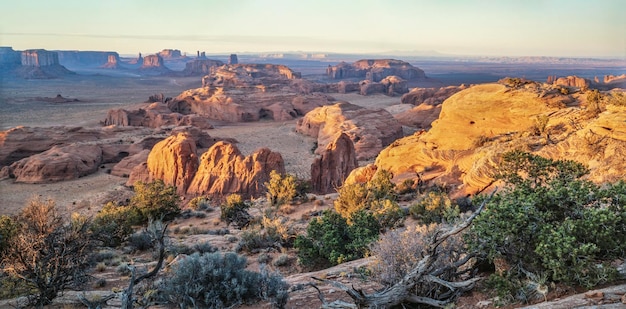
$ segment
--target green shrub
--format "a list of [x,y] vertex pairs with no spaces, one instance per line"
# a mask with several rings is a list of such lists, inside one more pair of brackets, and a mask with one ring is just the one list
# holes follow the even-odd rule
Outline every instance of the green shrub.
[[395,191],[395,185],[391,182],[392,174],[385,170],[381,170],[375,174],[373,179],[364,184],[359,183],[342,186],[339,190],[339,196],[334,202],[335,211],[350,222],[353,214],[360,211],[366,211],[372,213],[379,223],[382,229],[390,228],[399,226],[403,223],[404,213],[397,203],[397,197]]
[[94,218],[92,223],[90,229],[94,238],[99,241],[105,246],[110,247],[117,247],[129,237],[133,231],[133,225],[141,224],[143,221],[141,214],[138,209],[128,206],[119,206],[112,202],[108,202],[103,208]]
[[276,170],[272,170],[270,174],[270,178],[269,182],[264,183],[267,189],[267,199],[271,207],[272,206],[280,206],[284,204],[289,203],[294,200],[297,195],[297,184],[296,177],[290,174],[281,175]]
[[250,204],[244,201],[241,195],[237,194],[230,194],[224,203],[220,205],[221,212],[220,219],[230,225],[232,222],[236,228],[242,228],[246,226],[250,223],[251,217],[247,211],[250,207]]
[[504,155],[500,176],[509,186],[490,200],[481,215],[476,218],[469,231],[467,240],[474,252],[483,253],[489,261],[499,258],[503,259],[510,265],[519,266],[526,273],[546,273],[550,280],[591,287],[614,279],[615,270],[607,263],[624,256],[626,252],[626,184],[622,182],[600,186],[579,178],[587,171],[580,163],[564,160],[555,161],[520,152],[512,152]]
[[298,255],[300,263],[311,268],[322,268],[342,263],[363,257],[367,252],[369,244],[377,239],[380,227],[379,223],[372,214],[364,211],[359,211],[352,214],[351,220],[351,224],[343,217],[339,213],[332,211],[325,211],[321,217],[311,220],[307,229],[307,235],[298,235],[293,246],[298,250]]
[[203,196],[199,196],[194,198],[187,204],[193,210],[207,210],[211,209],[210,199],[207,197]]
[[246,270],[247,259],[234,253],[217,253],[199,254],[195,253],[180,261],[175,267],[172,273],[161,282],[159,289],[166,300],[183,308],[187,306],[207,308],[221,308],[230,307],[236,304],[252,304],[262,299],[271,300],[276,307],[283,308],[288,298],[288,286],[279,274],[270,274],[264,269],[259,273]]
[[418,220],[424,224],[439,223],[451,223],[458,219],[460,215],[460,210],[458,206],[453,203],[445,192],[436,191],[429,192],[417,202],[409,207],[409,213],[414,219]]
[[161,180],[156,180],[150,183],[136,182],[134,185],[134,196],[131,198],[129,206],[138,209],[142,217],[143,223],[147,223],[150,219],[159,220],[170,220],[180,213],[179,203],[180,198],[176,192],[176,187],[167,185]]
[[615,91],[611,93],[611,94],[608,98],[608,102],[606,103],[610,105],[621,106],[626,106],[626,94],[623,92],[619,92]]
[[14,236],[18,234],[19,228],[19,223],[10,217],[3,214],[0,218],[0,258],[3,256],[10,243]]

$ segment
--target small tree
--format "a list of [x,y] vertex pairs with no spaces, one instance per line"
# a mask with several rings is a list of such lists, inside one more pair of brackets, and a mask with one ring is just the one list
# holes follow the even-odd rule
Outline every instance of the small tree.
[[232,222],[236,228],[242,228],[248,225],[251,219],[252,219],[250,215],[247,211],[250,207],[250,204],[244,201],[241,195],[237,194],[230,194],[226,199],[225,203],[221,204],[220,207],[221,212],[220,219],[230,225]]
[[67,288],[81,286],[87,279],[86,271],[89,266],[89,256],[92,250],[88,227],[89,221],[85,219],[75,220],[69,223],[64,222],[62,217],[57,213],[54,201],[50,200],[32,199],[17,219],[20,226],[17,233],[10,243],[3,262],[5,272],[30,284],[36,288],[38,294],[28,299],[30,304],[42,307],[50,303],[62,291]]
[[270,178],[269,182],[264,183],[267,189],[267,199],[271,207],[272,206],[279,206],[290,202],[298,195],[297,188],[297,182],[296,177],[290,174],[280,175],[276,170],[272,170],[270,174]]
[[134,191],[135,195],[131,198],[130,206],[138,209],[142,216],[144,223],[147,223],[151,219],[157,220],[163,218],[164,220],[171,219],[180,213],[179,203],[180,199],[176,192],[176,187],[167,185],[161,180],[156,180],[150,183],[136,182],[134,185]]

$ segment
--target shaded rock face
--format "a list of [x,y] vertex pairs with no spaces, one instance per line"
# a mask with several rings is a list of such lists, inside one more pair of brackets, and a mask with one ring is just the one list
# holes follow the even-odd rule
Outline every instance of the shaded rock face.
[[401,103],[416,105],[424,104],[433,105],[438,105],[442,103],[449,97],[458,92],[468,87],[465,84],[458,86],[452,86],[437,88],[414,88],[409,92],[403,95],[401,99]]
[[218,60],[204,59],[198,59],[187,62],[185,65],[185,68],[182,73],[187,76],[204,75],[209,74],[212,68],[222,66],[223,62]]
[[18,51],[13,50],[11,47],[0,47],[0,69],[8,69],[6,70],[12,69],[20,65],[21,65],[21,53]]
[[184,194],[192,180],[198,168],[199,164],[198,158],[196,152],[196,142],[191,136],[185,133],[179,133],[169,137],[155,145],[150,152],[147,159],[147,164],[150,180],[157,179],[161,179],[167,184],[176,186],[178,194]]
[[316,158],[311,166],[311,181],[314,192],[322,194],[334,192],[343,184],[346,178],[352,170],[358,167],[354,145],[351,139],[345,133],[341,133],[328,145],[320,157]]
[[338,102],[333,105],[319,107],[306,114],[303,118],[299,119],[296,126],[296,131],[300,133],[314,137],[318,139],[318,147],[315,152],[321,155],[328,145],[338,134],[343,132],[348,135],[354,144],[358,160],[364,160],[375,157],[385,147],[403,136],[402,127],[398,122],[388,111],[381,109],[368,109],[346,102]]
[[328,66],[326,73],[327,77],[331,79],[358,78],[364,78],[371,81],[378,82],[389,76],[394,75],[406,80],[426,79],[424,72],[420,69],[404,61],[392,59],[363,59],[350,64],[343,62],[335,66]]
[[235,65],[233,64],[238,64],[238,58],[236,54],[231,54],[229,58],[229,60],[228,64]]
[[289,84],[289,80],[300,78],[300,73],[295,72],[285,65],[261,64],[238,64],[234,65],[228,65],[212,68],[207,76],[203,77],[202,82],[203,87],[246,87],[263,85],[267,87],[276,84],[280,84],[285,85]]
[[60,64],[70,67],[79,66],[100,67],[106,65],[111,62],[115,59],[116,64],[120,62],[119,55],[117,52],[105,51],[55,51],[58,53],[59,59]]
[[26,50],[21,52],[21,65],[16,68],[14,72],[20,77],[28,79],[45,79],[61,77],[70,74],[76,74],[59,64],[58,54],[55,52],[48,51],[41,49],[36,50]]
[[201,129],[209,129],[213,128],[206,118],[196,115],[184,115],[172,112],[165,103],[154,102],[145,109],[141,108],[136,110],[114,109],[108,111],[107,116],[102,123],[106,126],[112,125],[123,126],[140,126],[154,128],[158,128],[162,126],[181,126],[194,125]]
[[203,154],[200,160],[200,167],[187,191],[188,194],[216,195],[221,196],[233,193],[237,193],[247,196],[257,197],[265,191],[264,183],[268,181],[270,172],[274,170],[280,173],[284,173],[284,162],[282,157],[278,152],[273,152],[266,148],[262,148],[250,155],[246,157],[242,155],[236,146],[226,142],[218,142],[210,148],[207,152]]
[[13,163],[10,167],[11,173],[16,182],[29,183],[43,183],[75,179],[95,172],[99,166],[103,161],[102,149],[96,145],[70,145],[66,146],[55,146],[49,150],[29,157]]

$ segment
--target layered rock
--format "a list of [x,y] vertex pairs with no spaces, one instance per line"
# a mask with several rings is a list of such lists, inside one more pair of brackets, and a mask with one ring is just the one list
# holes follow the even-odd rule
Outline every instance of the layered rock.
[[245,158],[236,147],[230,143],[222,142],[218,142],[210,148],[207,152],[203,154],[200,160],[200,167],[187,191],[188,194],[214,195],[225,195],[233,193],[237,193],[247,196],[258,196],[265,190],[264,183],[268,181],[270,172],[274,170],[280,173],[284,173],[284,162],[281,155],[266,148],[262,148]]
[[142,73],[147,74],[161,74],[168,73],[171,71],[165,66],[163,58],[159,55],[155,54],[153,55],[149,55],[143,58],[143,63],[139,69]]
[[116,69],[120,68],[119,63],[119,56],[113,55],[109,55],[107,59],[107,61],[103,66],[102,64],[102,68],[112,69]]
[[21,53],[12,49],[11,47],[0,47],[0,68],[7,71],[15,68],[21,64]]
[[322,194],[335,192],[337,188],[341,187],[344,181],[351,171],[358,167],[354,145],[351,139],[345,133],[341,133],[328,145],[320,157],[316,158],[311,166],[311,182],[313,191]]
[[72,67],[76,66],[99,67],[103,66],[113,61],[117,63],[120,60],[118,52],[104,51],[57,51],[60,63],[67,66]]
[[454,94],[467,88],[467,86],[463,84],[459,86],[452,86],[437,88],[413,88],[410,92],[403,95],[401,99],[401,103],[416,105],[424,104],[433,105],[438,105]]
[[10,167],[10,171],[16,182],[29,183],[41,183],[61,181],[74,179],[91,174],[96,171],[99,166],[103,161],[103,156],[101,147],[94,145],[69,145],[67,146],[55,146],[45,152],[37,154],[13,163]]
[[75,74],[68,70],[63,66],[59,64],[58,54],[55,52],[48,51],[41,49],[37,49],[35,50],[26,50],[21,52],[21,64],[15,71],[18,76],[29,79],[43,79],[60,77],[64,75]]
[[401,112],[394,114],[394,116],[402,125],[420,129],[429,129],[432,122],[438,118],[441,111],[441,103],[454,94],[468,87],[464,85],[452,86],[437,88],[413,88],[410,92],[403,95],[401,99],[401,103],[416,105],[416,106]]
[[59,65],[59,58],[56,52],[47,51],[42,49],[35,50],[28,50],[22,51],[21,56],[21,65],[26,66],[34,66],[38,67],[45,66]]
[[426,79],[424,72],[420,69],[404,61],[392,59],[363,59],[350,64],[345,62],[342,62],[335,66],[328,66],[326,73],[327,77],[331,79],[358,78],[364,78],[371,81],[378,82],[389,76],[394,75],[406,80]]
[[337,102],[335,105],[319,107],[306,114],[304,117],[298,120],[296,127],[297,132],[317,138],[318,147],[315,152],[321,155],[327,146],[334,138],[339,133],[344,133],[348,135],[353,142],[356,150],[357,159],[362,160],[373,158],[385,147],[403,136],[401,125],[398,122],[390,113],[383,109],[368,109],[346,102]]
[[202,129],[209,129],[213,128],[206,118],[198,115],[183,115],[179,113],[172,112],[165,103],[154,102],[145,108],[140,108],[136,110],[114,109],[108,111],[107,116],[102,123],[106,126],[112,125],[123,126],[141,126],[145,127],[158,128],[162,126],[183,126],[192,125]]
[[182,73],[187,76],[204,75],[209,74],[212,68],[222,66],[224,63],[218,60],[204,59],[197,59],[190,61],[185,64],[185,68]]

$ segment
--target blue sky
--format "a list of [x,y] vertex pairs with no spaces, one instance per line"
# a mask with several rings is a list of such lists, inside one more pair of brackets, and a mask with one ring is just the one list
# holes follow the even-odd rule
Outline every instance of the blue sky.
[[132,0],[65,0],[61,1],[39,0],[13,1],[0,0],[2,12],[0,23],[0,46],[11,46],[18,50],[34,48],[93,50],[114,50],[122,54],[153,53],[169,47],[193,54],[198,50],[210,53],[294,51],[321,52],[368,53],[395,51],[432,51],[455,55],[601,57],[626,58],[626,0],[520,0],[516,1],[492,0],[440,0],[436,1],[402,0],[367,0],[353,1],[331,0],[210,0],[166,1]]

